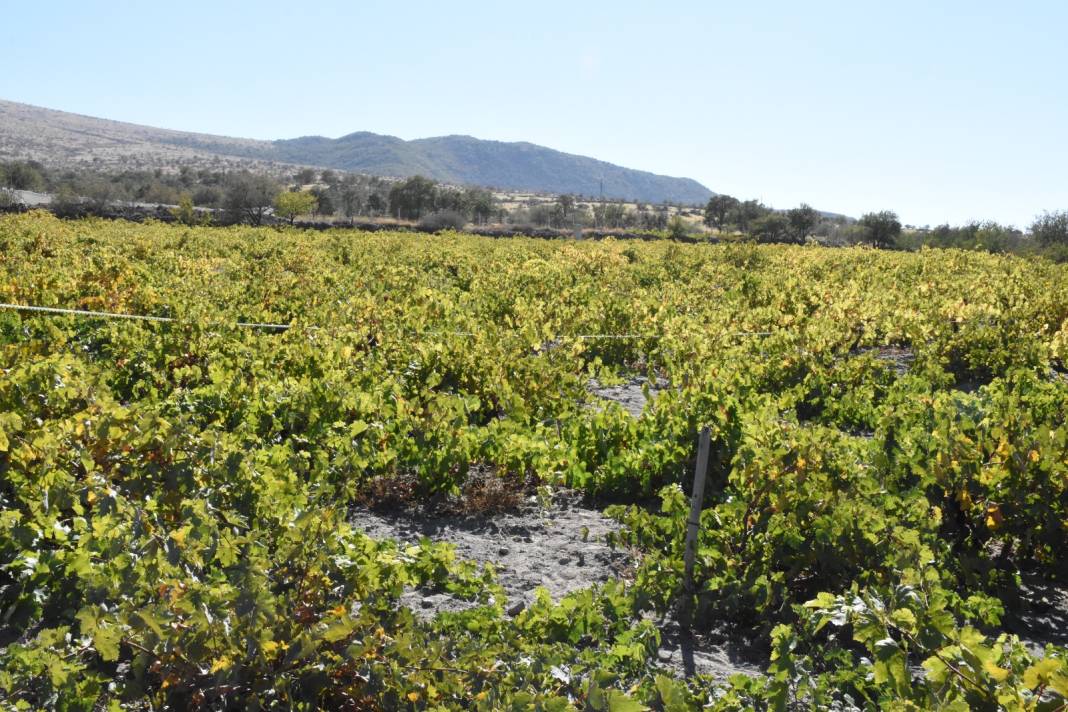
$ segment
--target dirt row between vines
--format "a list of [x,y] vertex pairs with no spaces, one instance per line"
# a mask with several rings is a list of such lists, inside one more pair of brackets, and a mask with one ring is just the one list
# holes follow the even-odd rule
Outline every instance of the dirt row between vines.
[[[508,597],[508,614],[514,616],[534,601],[536,589],[543,587],[556,602],[570,593],[615,579],[628,579],[637,564],[635,553],[607,545],[608,533],[618,531],[619,525],[599,511],[583,506],[576,496],[557,495],[551,504],[539,503],[537,497],[529,497],[514,511],[491,515],[436,515],[412,508],[382,513],[363,509],[354,513],[352,522],[376,539],[389,538],[403,545],[416,543],[423,537],[453,544],[459,557],[495,567],[498,581]],[[678,626],[671,620],[658,621],[662,639],[655,663],[678,677],[700,673],[722,681],[735,673],[760,674],[761,666],[743,646],[720,640],[688,639],[678,634]],[[442,592],[411,589],[405,592],[400,601],[422,620],[430,620],[440,612],[465,610],[475,604]]]

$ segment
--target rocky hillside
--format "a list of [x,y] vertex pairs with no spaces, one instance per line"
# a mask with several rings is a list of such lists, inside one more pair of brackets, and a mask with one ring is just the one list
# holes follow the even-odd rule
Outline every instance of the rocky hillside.
[[243,168],[277,171],[293,165],[321,167],[386,176],[404,177],[420,174],[440,181],[513,190],[579,194],[650,202],[704,203],[713,192],[692,179],[663,176],[624,167],[523,142],[511,143],[481,140],[464,135],[408,140],[361,131],[335,139],[312,136],[271,142],[168,130],[96,118],[0,100],[0,160],[31,159],[50,165],[121,169],[172,168],[183,165],[220,170]]

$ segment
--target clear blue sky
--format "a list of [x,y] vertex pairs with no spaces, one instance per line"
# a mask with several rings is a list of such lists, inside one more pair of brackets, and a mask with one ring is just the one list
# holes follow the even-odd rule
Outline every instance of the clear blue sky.
[[311,134],[336,136],[363,129],[410,138],[457,133],[498,140],[524,140],[653,172],[694,177],[714,190],[787,208],[802,202],[855,215],[889,207],[912,225],[989,218],[1024,226],[1040,211],[1068,207],[1068,1],[931,0],[804,2],[548,2],[520,3],[331,1],[297,2],[40,2],[5,2],[0,38],[0,98],[162,127],[258,138],[283,138]]

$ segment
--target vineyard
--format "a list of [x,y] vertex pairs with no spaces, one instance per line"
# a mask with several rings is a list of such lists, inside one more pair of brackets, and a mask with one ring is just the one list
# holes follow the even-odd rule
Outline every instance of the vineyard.
[[[735,710],[758,709],[1067,710],[1068,682],[1068,265],[961,251],[888,252],[855,248],[493,239],[469,236],[146,225],[26,214],[0,218],[0,302],[163,318],[151,321],[0,309],[0,699],[5,709],[340,709]],[[517,507],[542,508],[565,491],[612,520],[615,527],[587,535],[631,562],[615,577],[557,595],[538,590],[518,601],[495,563],[464,558],[449,542],[373,536],[364,513],[447,511],[453,517],[505,517]],[[677,670],[656,654],[682,606],[690,609],[693,645],[743,640],[757,671],[724,679]],[[711,431],[711,453],[692,589],[683,584],[683,550],[698,431]],[[596,395],[602,389],[637,383],[640,411]],[[445,595],[465,604],[427,616],[414,598]]]

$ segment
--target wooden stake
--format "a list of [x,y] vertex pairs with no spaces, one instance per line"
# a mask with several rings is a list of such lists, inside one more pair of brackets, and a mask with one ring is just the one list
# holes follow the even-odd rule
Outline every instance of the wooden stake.
[[710,447],[710,429],[706,426],[700,431],[697,458],[691,502],[691,510],[687,525],[684,560],[685,568],[685,586],[688,593],[694,590],[693,573],[697,544],[697,538],[703,501]]

